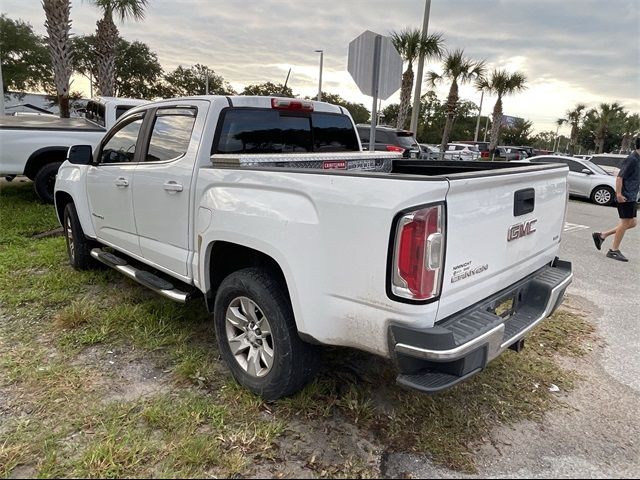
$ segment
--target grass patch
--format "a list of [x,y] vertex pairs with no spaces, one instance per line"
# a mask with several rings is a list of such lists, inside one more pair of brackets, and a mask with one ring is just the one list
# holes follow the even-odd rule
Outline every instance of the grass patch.
[[[0,427],[0,476],[8,477],[20,466],[31,468],[35,476],[96,477],[160,477],[249,476],[258,470],[269,477],[281,467],[292,476],[306,468],[319,476],[346,477],[375,477],[377,469],[355,445],[365,437],[382,450],[428,453],[437,463],[462,471],[474,471],[471,449],[492,427],[526,419],[539,420],[546,411],[561,404],[548,388],[552,382],[565,391],[573,388],[579,376],[560,367],[554,355],[582,356],[589,351],[585,341],[594,329],[582,316],[562,310],[533,331],[522,354],[507,351],[481,374],[443,394],[431,398],[394,386],[395,371],[387,360],[344,349],[328,349],[323,373],[310,385],[295,396],[270,405],[232,382],[218,358],[212,326],[202,303],[180,305],[161,298],[112,271],[75,272],[68,265],[63,237],[34,239],[31,235],[57,227],[53,207],[37,203],[30,184],[9,184],[0,193],[0,398],[6,398],[7,417]],[[165,389],[124,400],[109,395],[115,391],[133,388],[117,374],[132,364],[162,372]],[[108,352],[125,358],[110,368]]]

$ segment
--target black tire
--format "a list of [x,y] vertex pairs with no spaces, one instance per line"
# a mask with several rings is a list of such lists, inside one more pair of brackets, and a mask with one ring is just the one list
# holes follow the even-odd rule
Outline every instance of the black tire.
[[[291,305],[285,293],[286,289],[269,270],[261,268],[246,268],[233,273],[224,279],[217,292],[214,309],[214,322],[217,339],[221,355],[238,383],[266,400],[273,400],[294,394],[313,378],[317,368],[318,348],[302,341],[298,334]],[[233,330],[239,335],[233,344],[239,344],[238,338],[244,336],[243,343],[248,343],[248,330],[235,327],[227,321],[227,311],[239,301],[243,302],[248,299],[257,307],[253,316],[243,311],[245,304],[239,305],[236,311],[247,318],[258,318],[257,329],[251,330],[261,335],[260,339],[252,338],[252,342],[259,342],[260,345],[247,346],[238,345],[236,352],[239,359],[232,353],[228,330]],[[261,376],[249,372],[249,360],[252,352],[260,352],[264,341],[264,348],[271,348],[271,366],[267,370],[265,361],[258,360],[263,371]],[[247,366],[243,367],[240,363],[245,352],[247,353]],[[268,336],[259,329],[266,325],[271,332]]]
[[607,186],[597,186],[592,192],[590,197],[592,202],[601,205],[606,206],[610,206],[614,204],[616,199],[615,191],[611,187]]
[[63,227],[69,261],[72,267],[77,270],[87,270],[97,268],[100,264],[90,255],[91,249],[97,247],[96,243],[86,238],[79,221],[75,207],[73,203],[68,203],[65,207],[63,217]]
[[45,165],[37,172],[34,178],[34,182],[35,190],[39,198],[45,203],[54,204],[54,189],[56,176],[59,168],[62,162],[54,162]]

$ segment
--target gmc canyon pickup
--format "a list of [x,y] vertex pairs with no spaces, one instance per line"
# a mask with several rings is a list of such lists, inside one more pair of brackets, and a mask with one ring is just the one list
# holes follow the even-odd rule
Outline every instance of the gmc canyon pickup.
[[88,102],[84,118],[59,118],[53,115],[24,117],[20,116],[0,116],[0,176],[7,176],[9,180],[18,175],[24,175],[33,180],[36,193],[43,202],[53,203],[53,189],[58,168],[65,159],[70,146],[81,143],[97,145],[107,131],[123,113],[129,109],[148,102],[142,100],[105,97],[98,97]]
[[567,202],[567,167],[555,164],[528,165],[496,162],[439,162],[402,159],[397,153],[363,152],[353,121],[344,108],[320,102],[281,98],[208,96],[168,100],[143,105],[127,112],[96,146],[73,146],[59,172],[55,186],[56,211],[65,231],[70,264],[77,269],[91,268],[98,261],[175,301],[181,302],[201,293],[212,316],[221,355],[238,383],[269,400],[296,393],[314,374],[320,344],[353,347],[392,359],[398,367],[398,383],[425,393],[441,391],[477,373],[506,349],[520,350],[525,334],[557,308],[572,277],[571,264],[557,258]]

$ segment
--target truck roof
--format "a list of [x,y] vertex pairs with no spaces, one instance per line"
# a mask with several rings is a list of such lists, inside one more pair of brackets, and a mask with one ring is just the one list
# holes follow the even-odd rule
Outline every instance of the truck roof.
[[67,118],[60,118],[56,115],[35,115],[31,116],[0,116],[0,128],[7,129],[32,129],[55,130],[80,130],[87,131],[104,132],[105,129],[81,117]]
[[313,103],[314,111],[319,112],[340,113],[345,114],[349,112],[339,106],[328,103],[305,99],[273,96],[260,96],[224,95],[199,95],[197,96],[192,96],[172,98],[155,101],[151,103],[160,103],[187,100],[205,100],[214,101],[222,99],[226,101],[230,101],[232,107],[242,107],[271,108],[271,99],[275,98],[298,101],[308,102]]

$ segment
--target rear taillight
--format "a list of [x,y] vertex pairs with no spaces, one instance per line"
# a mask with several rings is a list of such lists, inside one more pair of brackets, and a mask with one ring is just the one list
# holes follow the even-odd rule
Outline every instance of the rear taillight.
[[436,205],[411,212],[402,216],[399,220],[396,227],[392,279],[392,293],[399,297],[414,300],[427,300],[439,295],[444,251],[444,230],[443,205]]
[[271,105],[273,109],[283,110],[306,111],[310,112],[314,111],[314,106],[311,101],[294,99],[286,98],[271,98]]
[[482,152],[481,153],[481,157],[484,158],[488,158],[490,156],[488,151],[484,151]]
[[386,150],[390,152],[395,152],[402,153],[406,150],[404,148],[394,145],[387,145],[386,148]]

